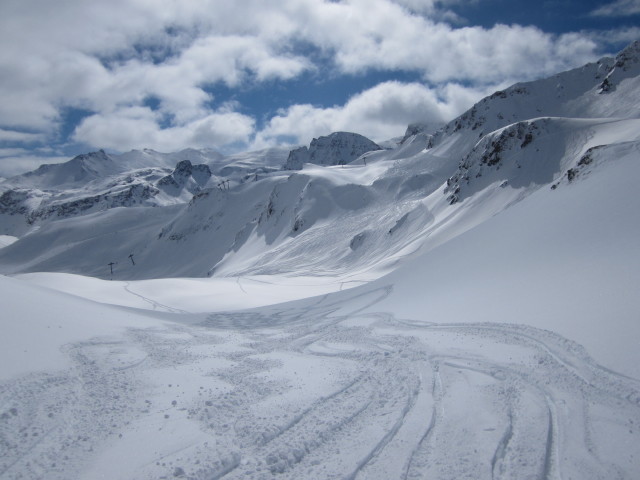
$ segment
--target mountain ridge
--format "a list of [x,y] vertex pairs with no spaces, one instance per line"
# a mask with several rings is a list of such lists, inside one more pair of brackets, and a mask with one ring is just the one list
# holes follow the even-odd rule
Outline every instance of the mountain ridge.
[[[119,181],[120,197],[109,191],[85,209],[83,204],[57,212],[35,218],[30,234],[0,252],[0,270],[11,273],[30,271],[64,271],[104,277],[108,257],[123,258],[135,251],[138,264],[118,271],[120,278],[154,278],[179,275],[192,277],[286,274],[380,276],[419,251],[429,250],[479,224],[545,186],[557,187],[578,179],[581,172],[598,167],[589,163],[590,154],[612,151],[607,145],[628,144],[634,146],[640,139],[636,106],[640,104],[640,42],[635,42],[615,56],[537,81],[517,84],[488,96],[435,132],[429,134],[419,125],[411,125],[395,148],[384,149],[358,134],[339,132],[312,141],[310,146],[287,151],[283,149],[214,159],[203,165],[200,181],[193,178],[194,164],[184,158],[172,171],[153,167]],[[31,215],[38,196],[49,194],[7,189],[0,197],[0,212],[7,216]],[[141,215],[147,215],[144,224],[133,237],[114,242],[106,232],[99,236],[92,234],[105,217],[104,209],[116,209],[107,217],[116,226],[120,215],[124,224]],[[57,239],[63,230],[84,240],[65,246]],[[57,254],[38,253],[38,245],[60,245]],[[32,252],[28,265],[16,260],[21,250]],[[88,252],[106,250],[110,254],[98,262]],[[159,183],[182,193],[157,192]],[[125,214],[128,204],[144,210]],[[85,214],[85,219],[62,218],[67,215]]]

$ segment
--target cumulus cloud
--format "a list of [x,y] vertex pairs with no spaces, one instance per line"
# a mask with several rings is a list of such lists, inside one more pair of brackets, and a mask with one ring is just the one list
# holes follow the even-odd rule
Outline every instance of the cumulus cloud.
[[386,140],[394,136],[402,135],[409,123],[423,122],[435,125],[449,120],[466,109],[494,88],[478,89],[451,84],[437,90],[418,83],[403,83],[393,81],[382,83],[354,96],[344,105],[324,108],[306,104],[295,105],[281,111],[269,121],[265,127],[255,136],[254,147],[259,148],[277,143],[282,139],[291,143],[308,143],[312,138],[338,131],[353,131],[357,125],[357,132],[377,141]]
[[72,138],[77,142],[100,148],[105,148],[122,151],[138,148],[147,147],[162,151],[174,151],[189,147],[200,148],[223,146],[238,142],[247,144],[254,129],[254,119],[238,113],[221,110],[178,126],[162,127],[162,116],[147,107],[129,107],[106,113],[92,115],[84,119],[76,129]]
[[595,42],[605,48],[609,55],[615,55],[619,49],[620,45],[624,45],[632,43],[640,38],[640,27],[623,27],[611,30],[589,31],[584,33]]
[[[240,21],[247,16],[241,8],[230,11],[231,2],[186,2],[166,1],[162,7],[146,1],[91,2],[73,1],[58,3],[34,0],[24,1],[7,0],[0,7],[0,67],[2,74],[0,93],[5,100],[0,106],[0,124],[38,129],[51,132],[60,116],[59,106],[69,106],[103,112],[129,105],[140,105],[149,95],[158,98],[163,109],[182,122],[210,114],[205,104],[213,99],[204,87],[220,82],[234,87],[249,77],[261,81],[293,78],[312,66],[307,59],[292,53],[268,29],[262,37],[241,26]],[[162,52],[158,59],[152,54],[158,50]]]
[[0,141],[10,143],[35,143],[44,141],[46,137],[44,135],[35,133],[29,133],[12,130],[2,129],[0,127]]
[[602,6],[590,12],[592,16],[609,17],[621,17],[640,14],[640,0],[618,0]]
[[333,51],[336,66],[345,73],[357,73],[371,69],[416,71],[422,73],[425,79],[434,82],[457,81],[490,82],[529,79],[553,73],[560,69],[581,64],[593,59],[597,44],[585,35],[577,34],[554,36],[532,27],[497,25],[489,29],[478,27],[454,28],[447,24],[434,22],[422,16],[410,15],[397,4],[383,1],[373,2],[353,0],[347,4],[334,4],[333,9],[307,20],[314,26],[307,31],[311,41]]
[[[287,134],[303,139],[325,128],[358,130],[378,138],[425,111],[444,119],[457,103],[468,104],[457,83],[478,85],[478,90],[497,83],[532,79],[595,59],[599,40],[586,34],[551,35],[533,27],[497,25],[490,29],[474,26],[457,28],[443,21],[451,6],[464,0],[348,0],[337,2],[310,0],[283,0],[275,3],[258,0],[211,0],[183,1],[115,0],[108,2],[29,0],[2,0],[0,8],[0,141],[66,141],[56,137],[64,120],[62,112],[70,107],[92,112],[76,129],[72,139],[95,148],[106,147],[122,150],[146,146],[163,149],[247,142],[255,135],[256,144]],[[262,131],[255,133],[255,121],[243,110],[228,110],[213,94],[215,85],[248,89],[259,82],[289,82],[311,71],[317,76],[362,74],[371,71],[407,71],[419,74],[437,89],[433,90],[423,86],[386,84],[354,96],[346,105],[337,107],[297,105],[277,114]],[[445,99],[446,91],[459,92],[457,99]],[[633,7],[637,1],[611,3]],[[153,110],[147,106],[150,98],[155,104]]]
[[454,24],[465,24],[467,20],[461,17],[449,7],[462,4],[476,3],[480,0],[391,0],[395,3],[404,7],[413,13],[426,16],[433,20],[443,21]]

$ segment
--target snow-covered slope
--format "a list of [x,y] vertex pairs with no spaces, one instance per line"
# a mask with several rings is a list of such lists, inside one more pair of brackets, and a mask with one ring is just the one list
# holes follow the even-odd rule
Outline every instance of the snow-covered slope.
[[[638,96],[638,43],[634,43],[616,57],[534,82],[520,84],[486,98],[433,135],[411,125],[402,141],[393,149],[383,150],[362,136],[340,132],[314,140],[309,148],[292,149],[286,163],[304,169],[297,174],[276,169],[287,151],[280,149],[235,156],[209,163],[209,171],[197,179],[180,167],[160,180],[143,175],[155,175],[153,168],[127,177],[118,196],[110,192],[69,202],[54,202],[45,209],[29,207],[38,200],[32,191],[11,190],[2,195],[1,204],[36,219],[67,216],[67,212],[91,214],[80,222],[63,220],[41,224],[41,228],[0,253],[0,267],[4,272],[59,271],[110,278],[106,263],[120,262],[114,278],[135,279],[180,276],[295,274],[380,276],[417,247],[432,248],[500,212],[543,186],[569,178],[586,162],[591,148],[638,141],[638,118],[628,118]],[[120,215],[125,226],[132,216],[123,209],[105,219],[102,210],[117,206],[155,206],[189,202],[176,211],[145,210],[145,225],[126,241],[113,241]],[[108,252],[109,261],[96,260],[95,251]],[[61,230],[77,240],[61,244]],[[132,252],[140,262],[123,268]],[[4,234],[18,235],[7,220]],[[113,227],[97,236],[101,222]],[[193,171],[193,163],[184,160],[180,165]],[[610,78],[606,92],[600,87],[605,78]]]
[[59,164],[46,164],[33,171],[14,177],[5,183],[18,187],[29,187],[42,189],[63,188],[73,188],[99,178],[105,177],[122,171],[122,167],[116,163],[113,159],[102,150],[77,156],[67,162]]
[[469,197],[498,183],[501,188],[508,186],[518,189],[533,186],[541,186],[551,183],[563,174],[573,175],[568,171],[585,163],[590,150],[602,146],[640,140],[640,119],[583,119],[543,117],[523,122],[518,122],[493,132],[483,137],[463,159],[456,172],[447,182],[445,193],[449,194],[449,201],[454,202]]
[[[636,41],[614,58],[604,58],[597,62],[543,79],[514,85],[506,90],[497,92],[481,101],[445,127],[443,131],[449,133],[453,131],[467,128],[486,133],[517,121],[545,116],[588,118],[636,118],[640,102],[637,92],[640,87],[640,41]],[[603,88],[606,79],[610,87]]]
[[640,197],[635,194],[640,173],[640,141],[612,145],[591,150],[589,162],[580,166],[571,180],[565,176],[559,183],[540,189],[516,205],[372,284],[368,288],[379,288],[393,284],[394,293],[374,307],[403,318],[418,318],[435,323],[518,323],[554,331],[580,342],[600,363],[620,372],[640,379],[640,299],[633,292],[640,283],[640,223],[637,213],[640,208]]
[[225,162],[216,168],[212,166],[212,170],[222,176],[228,177],[240,173],[246,177],[245,180],[254,180],[249,176],[256,173],[260,176],[267,173],[280,170],[288,157],[291,149],[283,147],[272,147],[267,149],[251,152],[247,152],[231,155],[225,158]]
[[[20,318],[0,340],[3,358],[2,425],[0,475],[11,477],[150,479],[155,478],[323,478],[349,475],[354,478],[608,478],[633,479],[640,466],[639,300],[633,288],[640,283],[640,229],[635,181],[640,172],[638,142],[595,149],[576,177],[536,191],[514,207],[409,262],[375,282],[341,292],[245,311],[236,309],[260,296],[263,301],[294,285],[298,296],[317,291],[307,278],[206,279],[190,284],[180,279],[144,282],[74,281],[60,275],[22,277],[45,285],[67,284],[70,289],[105,303],[136,305],[149,311],[146,316],[74,299],[0,277],[3,306],[10,318]],[[232,312],[229,302],[216,302],[217,295],[236,298]],[[212,313],[186,314],[192,305]]]
[[[236,479],[385,479],[636,478],[640,467],[640,247],[640,200],[636,186],[640,173],[638,42],[616,57],[533,83],[518,85],[487,98],[436,133],[413,127],[393,149],[368,151],[344,166],[303,165],[299,172],[282,171],[283,151],[270,151],[207,162],[192,159],[162,172],[192,187],[205,179],[192,166],[206,163],[212,176],[186,204],[161,191],[162,205],[112,208],[38,223],[17,241],[1,236],[0,272],[34,272],[0,279],[3,333],[0,337],[0,478],[95,479],[215,478]],[[259,156],[272,159],[261,168]]]
[[4,235],[0,235],[0,248],[3,248],[13,243],[19,239],[16,237]]
[[280,169],[289,150],[274,148],[265,150],[226,157],[212,150],[199,150],[189,149],[169,154],[160,153],[152,150],[133,151],[120,155],[111,155],[101,151],[78,156],[65,163],[44,165],[34,171],[8,179],[0,183],[0,233],[20,236],[50,221],[84,215],[118,207],[163,206],[189,202],[192,196],[208,186],[228,189],[230,185],[257,179],[260,175]]
[[[606,57],[597,62],[543,79],[530,82],[516,84],[502,91],[498,91],[482,100],[434,134],[429,140],[430,145],[448,144],[452,147],[450,153],[455,156],[463,157],[486,135],[509,125],[542,117],[585,118],[618,118],[622,119],[637,118],[640,105],[640,41],[635,41],[614,58]],[[602,88],[606,79],[610,87]]]
[[[103,277],[110,274],[105,265],[111,261],[127,264],[126,259],[133,252],[139,262],[126,268],[118,267],[115,278],[153,278],[169,276],[246,275],[281,273],[340,274],[379,267],[394,262],[393,254],[405,248],[433,218],[423,204],[424,198],[439,188],[453,169],[439,161],[425,162],[423,155],[399,165],[393,160],[371,158],[367,166],[309,168],[298,174],[280,171],[227,188],[214,187],[195,196],[188,205],[171,211],[153,208],[144,210],[145,222],[133,231],[128,227],[130,220],[140,214],[122,209],[111,212],[97,212],[78,219],[68,219],[46,224],[36,231],[24,237],[1,256],[7,271],[64,271]],[[97,250],[110,257],[106,262],[96,259]],[[58,248],[41,249],[41,245],[54,243]],[[120,235],[130,235],[125,241]]]

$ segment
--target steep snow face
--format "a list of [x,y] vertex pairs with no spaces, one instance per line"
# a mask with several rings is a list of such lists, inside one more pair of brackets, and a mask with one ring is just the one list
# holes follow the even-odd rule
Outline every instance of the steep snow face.
[[[640,84],[639,76],[640,74],[640,41],[636,41],[616,56],[614,65],[609,71],[600,85],[598,91],[602,96],[599,102],[599,109],[592,113],[598,113],[609,116],[637,116],[638,108],[640,104],[640,100],[632,93],[636,92]],[[628,97],[626,105],[617,105],[616,97]]]
[[[115,271],[123,271],[131,262],[128,257],[131,253],[138,254],[145,248],[140,239],[145,237],[145,243],[157,236],[162,226],[173,219],[181,205],[160,208],[148,207],[130,208],[120,207],[45,223],[22,237],[19,241],[0,250],[7,253],[4,258],[7,272],[25,269],[29,271],[57,271],[75,273],[86,270],[88,275],[109,277],[109,262],[119,263]],[[164,267],[171,259],[159,259]],[[48,247],[43,248],[46,243]]]
[[599,118],[637,118],[640,107],[640,42],[634,42],[613,59],[606,57],[596,62],[551,77],[530,82],[516,84],[503,91],[499,91],[485,98],[436,133],[432,143],[436,145],[450,140],[454,134],[459,136],[458,143],[468,149],[484,136],[496,130],[517,122],[545,116],[550,117]]
[[429,322],[476,322],[519,323],[558,332],[579,342],[601,363],[636,378],[640,376],[639,321],[640,301],[634,290],[640,281],[640,221],[637,213],[640,209],[640,198],[637,194],[637,179],[640,174],[640,140],[595,147],[585,153],[572,175],[563,175],[557,183],[537,190],[521,202],[430,252],[405,264],[388,276],[373,283],[370,288],[392,285],[395,292],[404,292],[394,299],[394,293],[374,308],[383,311],[392,311],[403,318],[420,318]]
[[457,172],[447,180],[445,191],[451,204],[467,198],[489,187],[536,188],[550,183],[563,174],[585,162],[584,156],[588,150],[597,146],[640,140],[640,119],[619,120],[550,118],[540,118],[533,120],[516,123],[485,136],[459,164]]
[[311,142],[309,147],[302,147],[292,150],[284,166],[285,170],[298,170],[302,169],[304,163],[311,163],[319,165],[345,165],[350,163],[365,153],[376,150],[381,150],[381,147],[365,137],[356,133],[342,132],[335,132],[327,136],[314,138]]

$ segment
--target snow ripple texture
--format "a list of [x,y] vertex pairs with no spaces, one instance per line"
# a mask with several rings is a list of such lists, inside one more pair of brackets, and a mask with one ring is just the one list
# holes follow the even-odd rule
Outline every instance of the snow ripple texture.
[[[121,338],[101,338],[65,347],[73,366],[65,371],[17,378],[0,386],[0,479],[136,478],[245,479],[512,479],[633,479],[640,471],[640,382],[599,367],[580,346],[551,332],[525,326],[497,324],[449,324],[400,319],[386,313],[362,313],[390,293],[390,287],[329,303],[327,296],[310,305],[205,316],[190,324],[168,323],[159,328],[132,330]],[[124,467],[101,478],[95,471],[102,462],[122,462]],[[189,424],[189,433],[177,427]]]

